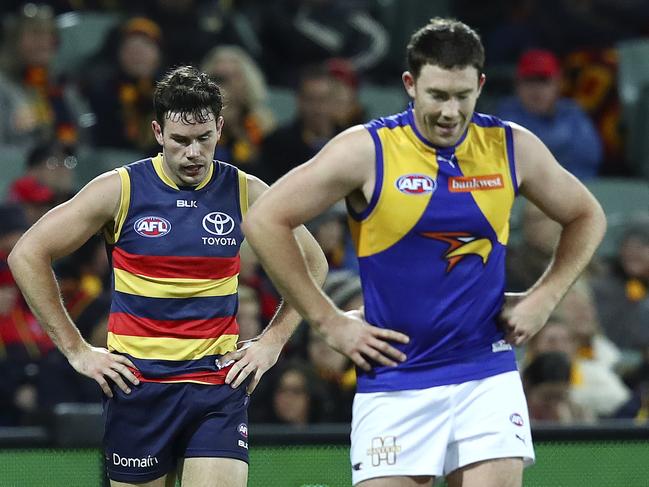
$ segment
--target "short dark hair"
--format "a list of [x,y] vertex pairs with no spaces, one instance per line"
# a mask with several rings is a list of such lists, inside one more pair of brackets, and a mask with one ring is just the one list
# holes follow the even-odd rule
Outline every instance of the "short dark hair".
[[31,148],[26,157],[25,164],[28,169],[34,168],[45,164],[52,157],[64,159],[63,158],[74,155],[72,148],[63,145],[55,140],[50,139],[38,143]]
[[[153,102],[156,119],[164,128],[164,120],[172,113],[180,113],[181,120],[187,124],[190,117],[197,122],[203,123],[209,120],[212,115],[216,118],[220,115],[223,104],[222,94],[216,81],[207,74],[192,66],[182,66],[171,69],[156,85],[153,97]],[[205,114],[206,110],[212,111],[210,115]]]
[[427,64],[436,65],[446,69],[461,68],[473,66],[477,69],[479,74],[483,73],[485,56],[483,44],[477,32],[467,25],[454,19],[435,17],[426,25],[413,34],[407,47],[407,61],[408,69],[416,80],[423,66]]
[[330,71],[325,64],[312,64],[304,67],[299,71],[298,78],[298,91],[302,90],[304,85],[310,81],[316,80],[317,81],[324,79],[333,81],[333,77]]

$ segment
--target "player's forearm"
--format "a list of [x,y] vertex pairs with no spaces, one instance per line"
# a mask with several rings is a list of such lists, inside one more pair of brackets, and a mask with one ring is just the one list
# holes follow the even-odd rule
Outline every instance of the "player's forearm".
[[309,274],[313,277],[314,281],[321,287],[324,283],[329,269],[327,260],[320,246],[314,238],[310,234],[308,239],[301,239],[301,245],[302,253],[304,257]]
[[309,322],[317,327],[329,316],[336,312],[335,306],[320,289],[318,281],[322,281],[327,268],[319,264],[315,277],[308,271],[306,262],[290,227],[274,222],[248,218],[243,225],[244,232],[249,243],[259,258],[261,263],[277,289],[283,297],[297,312]]
[[529,292],[540,293],[546,296],[550,302],[556,305],[585,268],[596,250],[602,239],[606,229],[606,221],[603,211],[597,203],[593,202],[586,212],[564,226],[561,235],[553,260],[545,273]]
[[295,331],[302,319],[298,312],[283,299],[274,316],[262,334],[261,340],[281,350],[288,341]]
[[[269,341],[279,347],[282,348],[292,335],[302,319],[299,313],[290,305],[286,301],[282,300],[277,312],[264,332],[264,339]],[[302,241],[302,251],[310,274],[320,287],[324,283],[328,269],[328,265],[325,257],[321,249],[317,244],[314,239],[310,238],[306,242]]]
[[59,289],[53,273],[49,259],[36,251],[26,248],[18,244],[8,257],[8,263],[15,280],[30,308],[41,325],[64,355],[69,358],[87,345],[67,313],[61,299]]

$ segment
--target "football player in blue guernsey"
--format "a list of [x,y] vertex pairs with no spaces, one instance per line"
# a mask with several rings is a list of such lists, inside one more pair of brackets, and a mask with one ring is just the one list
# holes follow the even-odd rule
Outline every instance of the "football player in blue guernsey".
[[[247,483],[248,439],[247,410],[248,396],[266,370],[272,366],[301,317],[283,304],[266,330],[253,342],[237,350],[238,326],[236,321],[239,250],[243,240],[241,221],[248,207],[268,188],[262,181],[212,158],[223,127],[222,98],[217,83],[193,67],[180,67],[167,74],[158,84],[153,97],[156,116],[152,129],[163,153],[103,174],[89,183],[74,198],[49,212],[24,235],[9,257],[9,265],[25,297],[46,330],[77,371],[96,380],[106,395],[104,410],[106,421],[104,443],[107,470],[113,486],[173,486],[178,476],[184,486],[244,487]],[[50,262],[73,251],[99,230],[104,232],[113,271],[113,299],[109,317],[107,349],[93,347],[84,341],[63,307]],[[308,278],[316,287],[324,281],[327,265],[323,253],[311,235],[300,225],[293,234],[309,265]]]
[[[589,261],[605,231],[605,218],[600,206],[583,185],[560,166],[540,140],[525,128],[473,111],[485,82],[483,45],[477,33],[462,22],[437,17],[412,35],[407,51],[408,69],[401,78],[412,103],[404,112],[353,127],[334,138],[314,158],[285,175],[258,200],[244,219],[243,232],[282,294],[332,346],[350,357],[359,368],[358,385],[353,407],[351,460],[353,484],[365,487],[398,487],[431,486],[435,477],[445,475],[450,487],[520,487],[524,465],[535,461],[527,409],[512,347],[524,343],[544,325],[553,309]],[[290,231],[345,197],[351,230],[359,260],[365,311],[343,315],[311,280]],[[535,285],[522,295],[505,296],[505,258],[511,206],[517,193],[525,196],[564,227],[551,265]],[[377,345],[368,325],[402,332],[410,338],[407,344],[393,344],[404,354],[387,367],[376,360],[387,343]]]

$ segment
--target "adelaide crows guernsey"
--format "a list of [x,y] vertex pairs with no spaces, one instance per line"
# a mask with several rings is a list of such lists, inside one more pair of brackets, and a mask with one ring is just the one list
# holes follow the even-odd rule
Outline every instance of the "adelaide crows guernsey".
[[247,183],[244,173],[231,165],[216,161],[210,166],[207,179],[195,188],[178,187],[163,171],[163,155],[139,161],[117,169],[121,179],[122,193],[120,208],[113,228],[106,232],[112,271],[113,297],[108,326],[108,349],[131,358],[138,370],[138,377],[144,381],[222,384],[227,370],[218,370],[214,360],[237,347],[238,325],[235,317],[238,304],[239,249],[243,239],[240,223],[247,208]]
[[409,109],[403,113],[372,121],[365,126],[374,140],[376,159],[376,184],[368,208],[359,214],[350,209],[350,225],[359,261],[366,317],[368,322],[380,327],[401,331],[410,337],[410,344],[398,346],[407,354],[407,360],[396,367],[375,367],[371,373],[359,371],[358,392],[370,392],[427,388],[479,379],[516,369],[514,354],[496,323],[504,301],[506,244],[508,240],[510,211],[517,191],[511,127],[497,118],[480,114],[474,115],[466,132],[454,147],[435,147],[421,135],[415,125],[413,110]]

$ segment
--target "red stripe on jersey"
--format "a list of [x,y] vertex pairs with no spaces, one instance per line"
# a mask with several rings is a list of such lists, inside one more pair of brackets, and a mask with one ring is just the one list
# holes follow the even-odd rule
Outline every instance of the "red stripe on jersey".
[[110,313],[107,329],[114,334],[121,335],[147,337],[190,338],[200,339],[211,338],[217,338],[222,335],[229,334],[238,334],[238,324],[234,316],[192,320],[155,320],[136,316],[125,313]]
[[161,256],[132,254],[118,247],[113,247],[112,260],[114,267],[134,274],[158,278],[218,279],[234,276],[239,273],[240,263],[239,255],[232,257],[203,257],[181,256]]
[[138,379],[139,381],[144,382],[166,383],[185,382],[198,382],[206,384],[218,385],[225,383],[225,378],[229,369],[229,367],[215,372],[207,371],[194,372],[185,374],[181,374],[162,378],[146,378],[137,370],[129,368]]

